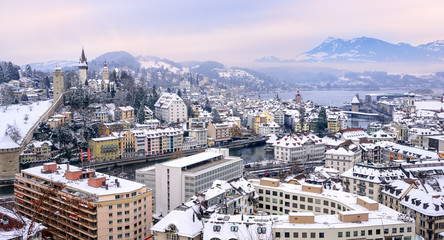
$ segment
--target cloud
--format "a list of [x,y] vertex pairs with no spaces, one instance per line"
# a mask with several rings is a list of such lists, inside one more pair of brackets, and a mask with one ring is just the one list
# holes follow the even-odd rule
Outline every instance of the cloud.
[[83,44],[90,59],[108,51],[125,50],[134,55],[155,55],[179,61],[186,60],[215,60],[230,64],[242,64],[267,55],[275,55],[282,58],[290,58],[302,52],[308,51],[330,36],[349,38],[364,36],[374,37],[391,42],[404,42],[419,44],[444,38],[444,33],[440,25],[444,20],[444,2],[407,0],[403,1],[354,1],[348,0],[326,1],[314,0],[282,1],[248,0],[244,1],[226,0],[205,1],[201,0],[181,1],[167,0],[163,1],[54,1],[10,1],[3,3],[0,12],[2,38],[0,38],[0,50],[3,60],[10,60],[20,64],[57,59],[76,60]]

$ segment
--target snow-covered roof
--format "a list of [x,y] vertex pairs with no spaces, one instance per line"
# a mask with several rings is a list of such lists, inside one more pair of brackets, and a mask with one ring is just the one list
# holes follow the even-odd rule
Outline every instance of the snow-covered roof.
[[181,158],[174,160],[169,161],[165,163],[163,163],[164,166],[181,168],[206,161],[214,158],[221,157],[224,155],[220,153],[210,152],[203,152],[190,156]]
[[308,142],[312,142],[317,145],[320,144],[324,144],[322,140],[317,136],[314,134],[311,133],[307,134],[299,134],[287,135],[280,139],[276,141],[273,145],[275,147],[282,147],[291,148],[300,147]]
[[421,190],[412,188],[401,201],[400,204],[421,213],[428,216],[444,216],[444,196],[435,197]]
[[161,108],[169,108],[172,102],[173,103],[175,101],[183,101],[177,94],[171,93],[163,93],[155,104],[154,107]]
[[355,95],[352,100],[351,103],[352,104],[360,104],[360,102],[356,95]]
[[358,179],[370,182],[379,183],[384,182],[388,182],[386,183],[392,182],[396,180],[407,178],[403,171],[398,167],[385,167],[373,166],[361,164],[358,164],[341,174],[341,177],[346,177],[354,179]]
[[181,206],[173,210],[169,213],[150,229],[153,231],[158,232],[163,232],[175,229],[177,234],[184,237],[193,238],[201,233],[203,226],[203,222],[197,216],[198,210],[194,209],[198,206],[187,207]]
[[[103,196],[107,195],[132,192],[140,189],[147,186],[146,185],[128,180],[120,178],[97,172],[94,173],[97,178],[102,177],[106,177],[106,182],[108,185],[108,189],[101,187],[96,188],[88,185],[88,179],[71,180],[65,179],[65,173],[67,169],[68,165],[66,164],[57,164],[57,171],[52,173],[42,173],[43,166],[39,166],[26,169],[22,170],[22,174],[23,173],[35,176],[39,178],[54,182],[58,182],[63,184],[72,189],[98,196]],[[69,168],[70,171],[78,171],[83,169],[78,167],[70,165]],[[115,182],[116,178],[119,181],[119,187]]]

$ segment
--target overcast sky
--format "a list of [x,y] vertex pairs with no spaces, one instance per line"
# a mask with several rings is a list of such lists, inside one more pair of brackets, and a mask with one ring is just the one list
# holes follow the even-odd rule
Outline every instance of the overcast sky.
[[165,0],[147,1],[21,1],[2,1],[0,11],[0,60],[12,61],[20,65],[28,63],[61,59],[77,61],[83,44],[88,58],[92,59],[106,52],[121,50],[127,51],[133,55],[152,55],[177,61],[196,60],[215,60],[230,65],[240,65],[253,61],[266,55],[272,55],[282,58],[291,58],[298,54],[314,48],[329,36],[348,39],[362,36],[375,37],[392,43],[405,42],[416,45],[444,38],[444,1],[392,0],[388,1],[370,0],[372,1],[340,0],[329,1],[305,0],[272,1],[268,0]]

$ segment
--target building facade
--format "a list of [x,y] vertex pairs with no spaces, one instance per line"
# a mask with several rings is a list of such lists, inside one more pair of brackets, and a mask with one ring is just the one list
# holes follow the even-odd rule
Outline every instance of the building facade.
[[19,213],[29,218],[33,217],[39,222],[43,222],[56,239],[139,239],[145,239],[151,236],[150,227],[152,215],[151,192],[145,185],[127,180],[99,173],[92,170],[83,169],[64,164],[48,163],[41,166],[26,169],[16,176],[14,193],[16,206]]

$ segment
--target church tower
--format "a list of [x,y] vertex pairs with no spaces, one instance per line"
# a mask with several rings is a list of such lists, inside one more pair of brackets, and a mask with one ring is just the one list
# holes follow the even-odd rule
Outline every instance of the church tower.
[[86,80],[87,80],[87,76],[88,66],[87,60],[85,55],[83,47],[82,46],[82,51],[79,63],[79,85],[84,85]]
[[105,60],[104,66],[102,70],[102,80],[104,81],[108,80],[108,82],[110,78],[109,77],[109,69],[108,69],[106,61]]
[[56,67],[54,72],[52,73],[53,77],[53,94],[54,100],[55,102],[64,91],[64,72],[61,71],[60,67]]

